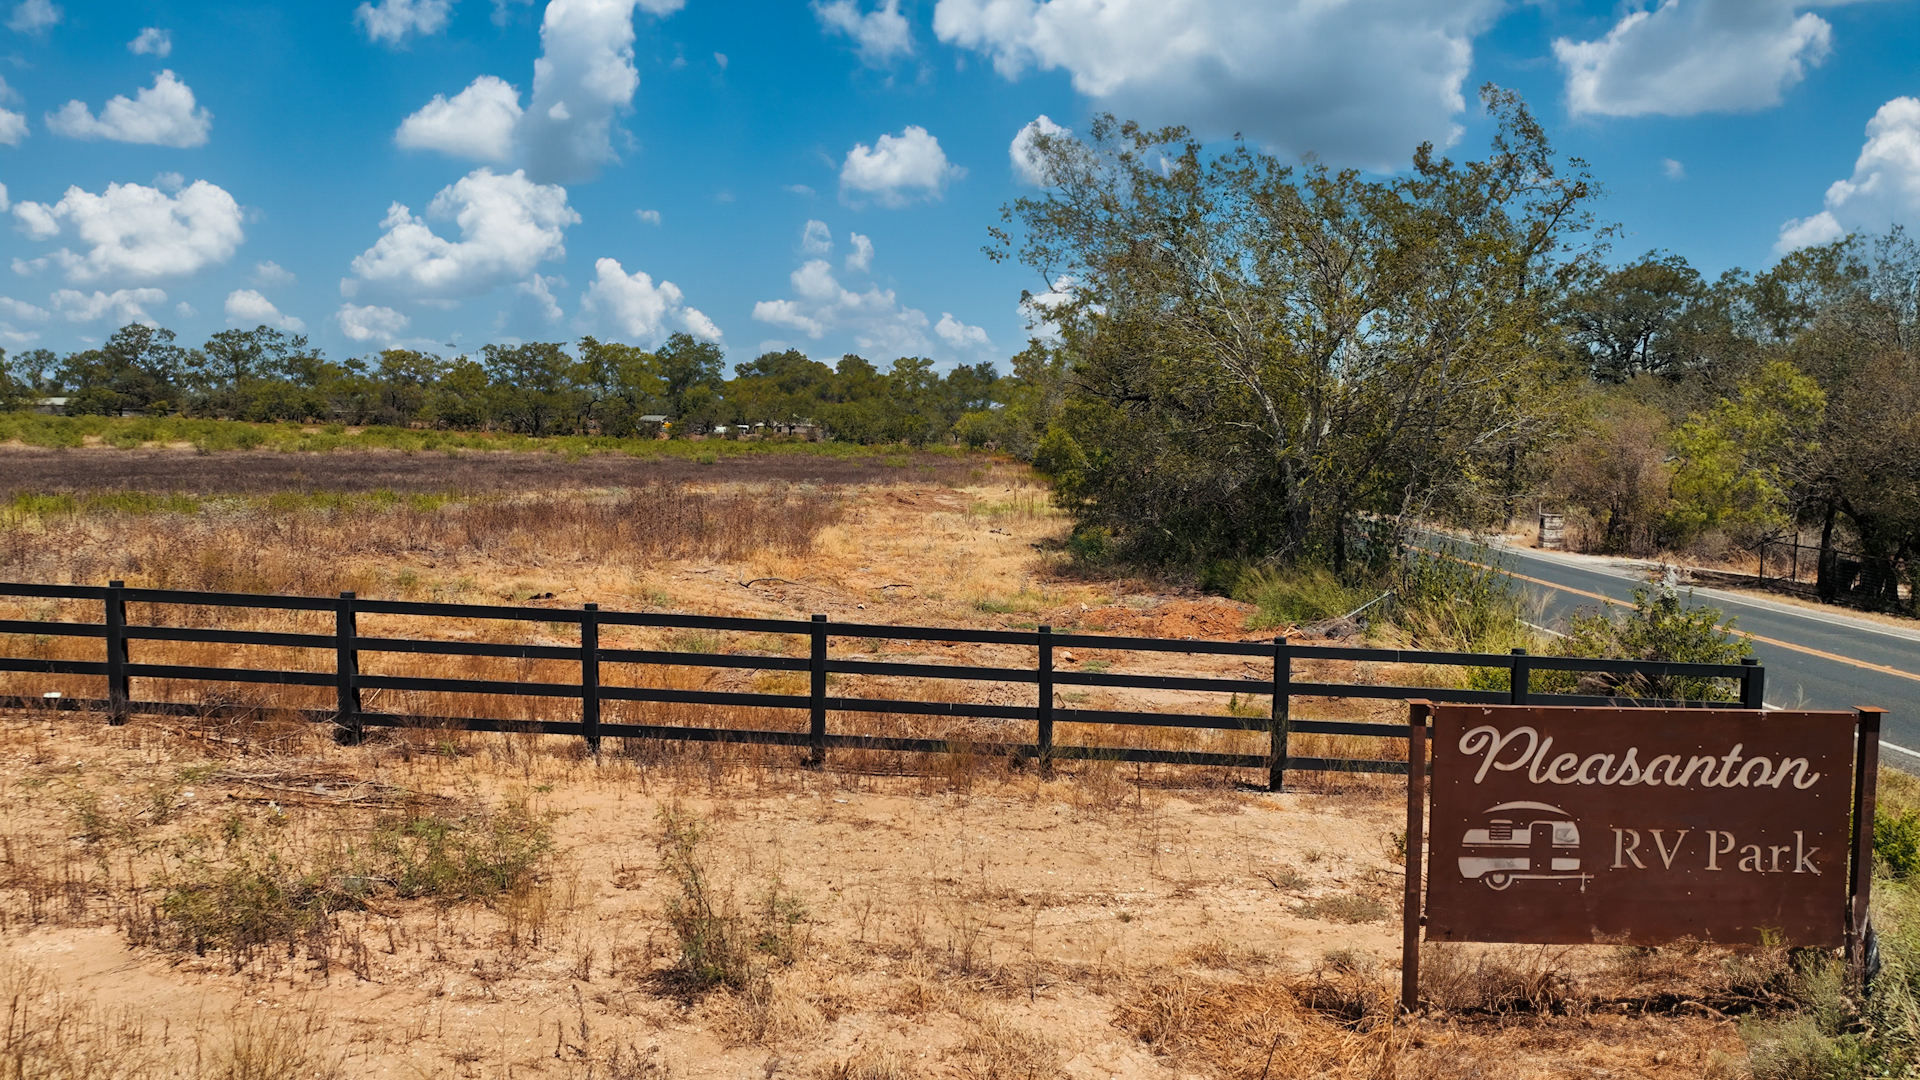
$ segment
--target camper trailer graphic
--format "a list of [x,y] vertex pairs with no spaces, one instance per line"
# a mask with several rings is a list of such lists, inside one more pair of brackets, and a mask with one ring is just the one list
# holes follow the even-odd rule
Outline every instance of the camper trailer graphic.
[[1591,876],[1582,872],[1578,852],[1580,838],[1577,826],[1565,810],[1542,802],[1518,801],[1498,804],[1483,812],[1488,816],[1484,827],[1466,829],[1462,843],[1464,852],[1458,860],[1461,873],[1467,880],[1480,880],[1496,891],[1507,889],[1516,879],[1579,879],[1582,892]]

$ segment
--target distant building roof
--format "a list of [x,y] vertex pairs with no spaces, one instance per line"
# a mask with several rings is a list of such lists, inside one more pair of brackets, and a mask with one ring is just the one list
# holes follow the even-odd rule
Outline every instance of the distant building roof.
[[669,416],[662,414],[648,414],[638,418],[640,422],[657,423],[668,422]]

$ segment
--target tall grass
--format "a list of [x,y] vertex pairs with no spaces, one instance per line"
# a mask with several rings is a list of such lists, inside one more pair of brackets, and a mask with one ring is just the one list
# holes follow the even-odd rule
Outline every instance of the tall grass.
[[1357,564],[1345,580],[1321,565],[1306,564],[1241,572],[1231,591],[1236,598],[1257,606],[1249,627],[1256,629],[1291,627],[1315,629],[1353,615],[1372,637],[1388,632],[1414,647],[1450,651],[1501,651],[1531,639],[1521,619],[1522,603],[1518,589],[1485,548],[1462,548],[1448,544],[1433,550],[1410,548],[1374,564]]
[[121,493],[16,496],[0,508],[0,579],[98,584],[115,577],[150,587],[310,595],[364,587],[369,560],[400,557],[433,561],[484,558],[523,563],[557,559],[603,566],[634,567],[660,560],[690,558],[735,561],[765,550],[791,555],[807,551],[819,531],[841,517],[841,499],[816,489],[777,485],[766,491],[701,492],[678,484],[657,484],[603,494],[455,498],[381,491],[360,495],[320,492],[217,499]]

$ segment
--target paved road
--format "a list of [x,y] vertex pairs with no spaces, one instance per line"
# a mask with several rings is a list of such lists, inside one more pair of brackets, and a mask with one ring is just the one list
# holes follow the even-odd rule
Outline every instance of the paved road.
[[[1881,625],[1863,620],[1701,588],[1694,591],[1694,603],[1717,607],[1736,620],[1736,630],[1755,635],[1754,651],[1766,669],[1766,701],[1772,706],[1830,709],[1872,704],[1889,710],[1883,733],[1886,763],[1920,773],[1920,632]],[[1544,598],[1543,626],[1555,627],[1573,611],[1600,607],[1599,595],[1626,602],[1634,586],[1648,579],[1646,564],[1560,555],[1524,549],[1501,548],[1499,560],[1529,592]]]

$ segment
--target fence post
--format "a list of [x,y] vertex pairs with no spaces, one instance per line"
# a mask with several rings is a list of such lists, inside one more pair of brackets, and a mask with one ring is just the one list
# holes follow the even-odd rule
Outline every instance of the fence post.
[[600,680],[598,603],[584,604],[584,612],[580,627],[581,658],[582,730],[589,752],[597,757],[600,752]]
[[363,739],[361,692],[355,683],[358,673],[356,595],[353,591],[342,591],[339,596],[336,609],[336,649],[337,709],[335,739],[340,745],[358,745]]
[[105,606],[107,687],[109,703],[109,724],[118,726],[126,723],[130,698],[129,681],[126,669],[128,662],[128,650],[126,634],[126,615],[123,580],[112,580],[108,584]]
[[811,711],[810,720],[808,765],[814,767],[824,766],[826,751],[826,725],[827,653],[826,614],[812,615],[810,671],[811,677],[810,700]]
[[1870,895],[1873,861],[1873,825],[1876,815],[1879,747],[1884,710],[1876,707],[1856,707],[1857,729],[1853,800],[1849,896],[1846,941],[1848,960],[1856,985],[1864,986],[1869,977],[1867,949],[1872,932],[1870,921]]
[[1274,684],[1271,714],[1270,743],[1269,792],[1283,792],[1289,752],[1290,718],[1291,654],[1285,635],[1274,638],[1273,680]]
[[1528,701],[1531,665],[1524,659],[1528,654],[1525,648],[1515,648],[1511,651],[1513,656],[1510,681],[1510,704],[1523,705]]
[[1037,695],[1037,751],[1043,773],[1051,773],[1053,749],[1053,658],[1052,629],[1050,625],[1038,626]]
[[1760,666],[1757,658],[1747,657],[1740,660],[1743,668],[1741,703],[1743,709],[1758,711],[1764,709],[1764,668]]

